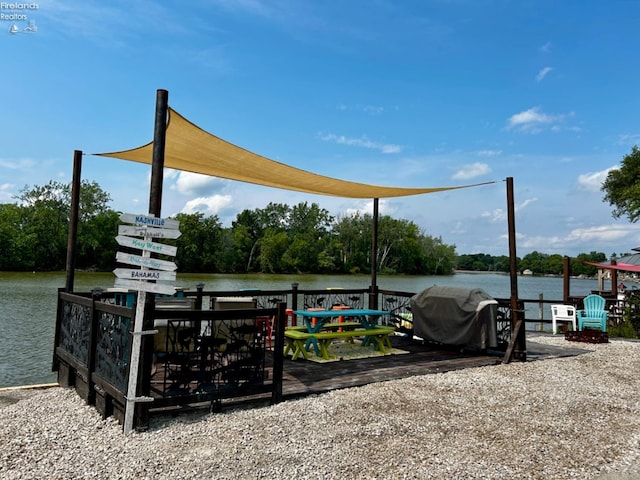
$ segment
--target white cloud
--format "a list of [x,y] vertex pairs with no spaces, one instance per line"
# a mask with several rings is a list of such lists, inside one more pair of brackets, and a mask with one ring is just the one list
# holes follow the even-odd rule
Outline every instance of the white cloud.
[[617,167],[611,167],[604,170],[597,172],[591,172],[579,175],[577,180],[579,188],[582,190],[593,192],[599,192],[603,183],[607,177],[610,171],[619,168]]
[[539,48],[540,51],[544,53],[545,53],[549,52],[552,46],[552,43],[549,41],[547,42]]
[[485,211],[481,213],[481,217],[486,218],[492,223],[501,221],[505,221],[507,217],[507,213],[505,209],[498,208],[490,211]]
[[338,110],[343,111],[350,111],[363,112],[367,114],[372,116],[376,116],[381,115],[387,111],[397,111],[400,109],[397,105],[389,107],[380,106],[376,105],[353,105],[339,104],[337,107]]
[[384,108],[378,106],[368,105],[363,108],[364,111],[370,115],[379,115],[383,113],[384,112]]
[[491,171],[490,167],[485,163],[476,162],[474,163],[461,166],[452,178],[458,180],[466,180],[478,177],[487,174]]
[[622,239],[631,233],[635,233],[633,229],[630,229],[628,225],[604,225],[587,228],[573,229],[567,237],[567,242],[582,242],[586,243],[600,241],[614,241]]
[[10,201],[15,200],[12,198],[14,194],[13,190],[15,187],[15,185],[8,183],[3,183],[5,184],[0,184],[0,203],[10,203]]
[[637,241],[638,233],[637,228],[633,225],[621,225],[611,224],[590,227],[573,229],[566,236],[524,236],[519,242],[519,246],[528,249],[546,251],[565,251],[570,248],[576,250],[582,249],[591,251],[606,250],[609,244],[627,239],[627,242],[631,245],[636,245],[632,242]]
[[27,158],[15,160],[16,159],[10,159],[0,158],[0,168],[5,168],[11,170],[26,170],[32,168],[36,165],[36,162],[32,159]]
[[[565,120],[566,115],[560,114],[550,115],[541,111],[539,107],[533,107],[529,109],[511,116],[508,120],[507,130],[512,129],[524,132],[536,134],[541,132],[544,128],[548,127],[556,130],[560,128],[558,124]],[[573,116],[573,112],[568,115]]]
[[174,171],[164,173],[167,178],[175,179],[175,183],[170,188],[175,190],[181,194],[186,195],[201,195],[207,193],[211,193],[211,190],[218,190],[226,185],[226,180],[215,177],[204,175],[183,171],[178,172]]
[[341,135],[331,134],[333,133],[325,134],[320,133],[319,138],[324,141],[333,142],[342,145],[353,146],[376,150],[377,150],[385,154],[396,153],[400,153],[403,148],[401,145],[389,144],[385,144],[373,141],[364,136],[357,138],[352,138]]
[[[489,219],[490,222],[503,222],[507,220],[507,210],[499,208],[490,211],[486,211],[482,212],[481,217]],[[534,198],[527,199],[520,203],[515,205],[514,208],[515,212],[517,213],[526,208],[531,204],[539,200],[537,197],[532,197]]]
[[624,145],[631,145],[640,143],[640,134],[620,134],[619,136],[618,134],[618,139],[617,144]]
[[216,0],[218,5],[229,10],[234,10],[265,17],[271,17],[275,15],[275,11],[270,2],[264,2],[261,0]]
[[487,157],[493,157],[498,156],[502,154],[502,150],[481,150],[476,152],[478,156]]
[[[360,201],[356,206],[348,208],[345,211],[346,215],[350,216],[359,213],[362,215],[366,214],[373,215],[373,200],[368,201]],[[381,199],[379,200],[378,209],[379,215],[393,215],[396,209],[392,207],[387,200]]]
[[540,70],[536,76],[536,80],[537,82],[541,82],[545,77],[546,75],[552,71],[552,68],[550,67],[545,67],[541,70]]
[[232,197],[229,195],[213,195],[211,196],[194,198],[186,203],[181,212],[189,214],[198,212],[202,212],[206,216],[216,215],[221,211],[228,207],[232,204]]

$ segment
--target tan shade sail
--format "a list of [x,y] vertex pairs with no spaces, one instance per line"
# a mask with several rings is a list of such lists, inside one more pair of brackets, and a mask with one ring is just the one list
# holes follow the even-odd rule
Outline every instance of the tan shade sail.
[[[496,182],[488,182],[471,185],[429,188],[414,188],[378,186],[346,181],[312,173],[269,159],[232,144],[205,131],[189,121],[170,107],[166,137],[164,166],[168,168],[283,189],[325,195],[352,198],[382,198],[415,195],[470,187]],[[124,151],[96,154],[111,157],[148,164],[152,163],[153,142],[139,147]]]

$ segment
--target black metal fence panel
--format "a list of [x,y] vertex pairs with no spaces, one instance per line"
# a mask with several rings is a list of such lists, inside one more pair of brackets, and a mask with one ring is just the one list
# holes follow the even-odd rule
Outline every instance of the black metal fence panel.
[[90,349],[91,331],[92,303],[90,299],[80,298],[81,304],[67,299],[62,299],[61,314],[57,347],[62,349],[81,364],[87,368]]
[[271,317],[247,317],[241,318],[213,319],[202,320],[184,319],[169,319],[156,321],[158,332],[155,339],[155,372],[152,378],[151,390],[153,395],[164,399],[185,396],[225,397],[239,394],[235,390],[264,385],[265,375],[265,352],[266,326]]
[[312,290],[308,291],[300,291],[303,295],[303,304],[305,309],[315,308],[328,309],[338,306],[347,306],[356,309],[360,309],[365,308],[365,297],[368,291],[364,290],[327,289],[316,291]]
[[95,373],[122,392],[126,392],[128,380],[128,369],[130,362],[132,318],[102,311],[97,311],[97,324],[95,358]]

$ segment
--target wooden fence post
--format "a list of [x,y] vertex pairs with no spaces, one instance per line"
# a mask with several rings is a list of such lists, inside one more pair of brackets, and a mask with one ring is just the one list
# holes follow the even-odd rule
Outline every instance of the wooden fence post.
[[272,397],[271,404],[282,402],[283,375],[284,359],[284,332],[286,324],[286,302],[278,302],[278,308],[275,324],[275,339],[273,353],[273,378]]

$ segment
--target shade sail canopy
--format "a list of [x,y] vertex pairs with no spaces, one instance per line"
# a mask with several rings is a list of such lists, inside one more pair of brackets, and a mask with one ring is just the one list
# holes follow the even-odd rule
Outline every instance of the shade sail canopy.
[[[232,144],[207,132],[189,121],[170,107],[166,134],[164,167],[282,189],[325,195],[352,198],[382,198],[406,196],[465,188],[493,183],[489,182],[470,185],[441,187],[419,188],[391,187],[371,185],[347,181],[316,174],[269,159]],[[152,163],[153,141],[143,146],[123,151],[96,154],[102,156],[111,157],[148,164]]]

